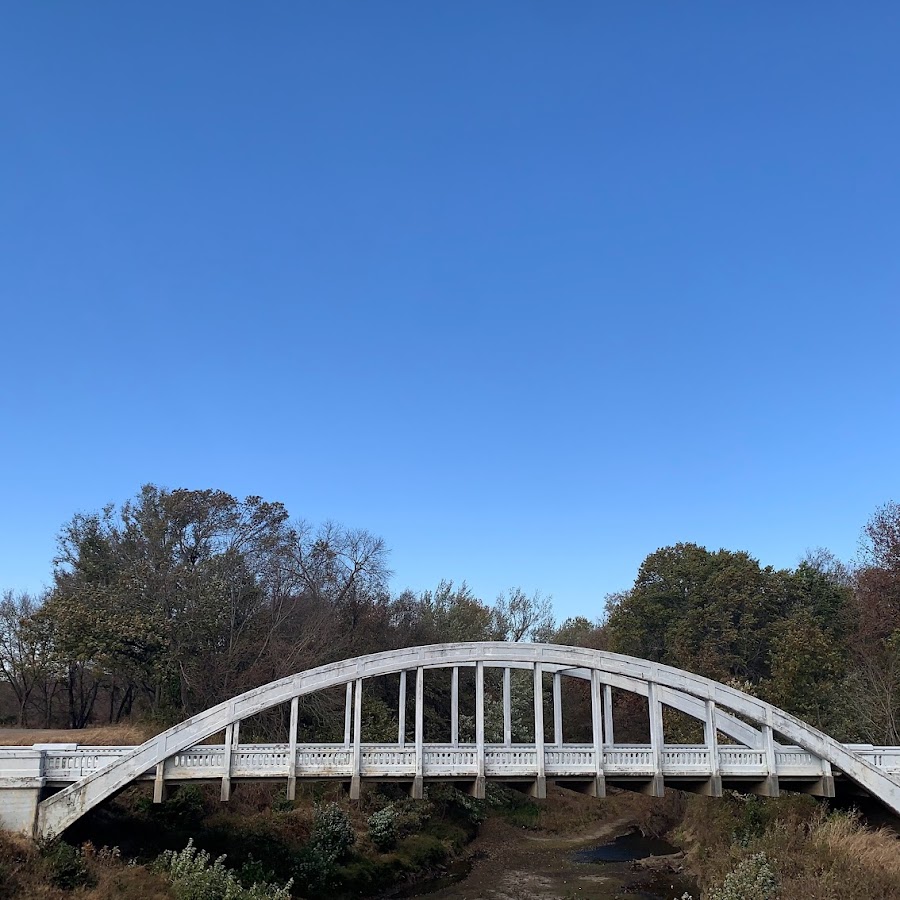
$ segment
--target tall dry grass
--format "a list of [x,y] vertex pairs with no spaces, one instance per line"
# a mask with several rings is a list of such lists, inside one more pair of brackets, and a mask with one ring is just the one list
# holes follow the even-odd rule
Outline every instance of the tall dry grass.
[[86,847],[83,856],[88,874],[88,883],[73,889],[65,889],[53,883],[53,868],[34,845],[22,838],[0,830],[0,900],[71,900],[76,897],[80,900],[172,900],[173,895],[166,879],[142,866],[131,866],[120,860],[106,861],[90,847]]
[[827,815],[823,811],[804,829],[788,823],[773,829],[768,838],[770,856],[774,859],[780,879],[783,900],[796,897],[817,900],[896,900],[900,897],[900,837],[885,829],[874,830],[865,827],[854,816],[838,813]]
[[777,874],[780,885],[779,900],[900,900],[900,838],[890,830],[868,828],[855,813],[833,812],[807,797],[786,795],[777,800],[729,797],[722,800],[691,799],[677,837],[687,850],[686,863],[699,877],[705,896],[712,887],[721,885],[726,875],[744,859],[761,851],[765,853]]

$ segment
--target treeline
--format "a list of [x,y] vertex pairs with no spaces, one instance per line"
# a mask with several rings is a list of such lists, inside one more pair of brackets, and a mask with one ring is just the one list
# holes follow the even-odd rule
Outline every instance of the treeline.
[[253,497],[240,500],[222,491],[166,490],[149,484],[119,509],[109,505],[97,514],[77,514],[60,530],[51,591],[40,597],[5,592],[0,606],[0,673],[7,689],[8,722],[29,726],[83,726],[145,717],[162,724],[176,721],[252,687],[327,662],[386,649],[447,640],[521,640],[553,626],[549,600],[514,589],[489,606],[477,599],[465,585],[440,584],[435,591],[391,596],[385,542],[369,533],[328,523],[318,527],[290,520],[285,506]]
[[632,590],[612,600],[603,632],[610,649],[675,665],[742,688],[789,711],[842,740],[900,745],[900,504],[889,503],[877,510],[864,528],[859,558],[849,567],[824,550],[809,554],[793,571],[763,567],[746,553],[721,550],[714,553],[690,543],[659,549],[642,563]]
[[[544,640],[607,649],[675,665],[741,687],[790,711],[841,739],[900,745],[900,504],[886,504],[866,524],[860,558],[848,566],[825,551],[810,554],[793,570],[763,567],[746,552],[708,549],[688,543],[662,548],[646,557],[630,590],[611,597],[590,616],[555,623],[549,598],[513,589],[488,604],[463,585],[444,582],[431,592],[390,594],[387,550],[382,539],[362,530],[292,521],[283,505],[252,497],[241,500],[221,491],[166,490],[147,484],[133,501],[92,514],[74,516],[60,531],[52,588],[42,597],[5,593],[0,604],[0,672],[6,721],[22,725],[78,727],[127,719],[169,724],[252,687],[335,659],[411,645],[456,640]],[[367,725],[389,734],[396,697],[390,685],[366,698]],[[341,718],[337,702],[306,706],[305,725],[335,728]],[[567,728],[584,729],[587,704],[576,692],[566,699],[575,719]],[[526,731],[530,698],[514,683],[514,697]],[[437,720],[447,697],[433,685],[429,702]],[[489,684],[488,717],[494,691]]]

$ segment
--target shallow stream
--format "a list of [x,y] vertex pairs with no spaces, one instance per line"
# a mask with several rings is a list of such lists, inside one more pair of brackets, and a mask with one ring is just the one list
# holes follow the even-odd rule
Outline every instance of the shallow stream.
[[685,875],[669,871],[669,866],[662,860],[656,865],[645,866],[635,865],[638,861],[678,854],[678,848],[660,839],[645,837],[636,829],[615,839],[576,849],[564,849],[545,847],[525,839],[511,851],[509,860],[477,859],[458,864],[440,876],[392,897],[429,897],[433,900],[680,900],[686,892],[697,899],[699,892],[696,883]]
[[615,900],[619,898],[630,898],[636,900],[679,900],[686,893],[698,898],[699,891],[695,882],[683,874],[670,871],[667,865],[643,868],[633,866],[637,861],[670,856],[679,852],[678,848],[659,838],[646,837],[636,829],[598,846],[574,851],[571,856],[576,865],[592,866],[599,869],[607,879],[603,886],[605,891],[597,894],[575,891],[574,896],[579,897]]

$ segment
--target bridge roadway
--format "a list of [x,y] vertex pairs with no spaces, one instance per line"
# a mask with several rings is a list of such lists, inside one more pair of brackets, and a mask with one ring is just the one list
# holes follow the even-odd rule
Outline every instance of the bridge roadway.
[[[154,802],[162,802],[167,784],[196,780],[221,780],[221,800],[229,800],[233,780],[268,778],[285,779],[288,798],[294,798],[298,778],[335,779],[349,783],[350,797],[359,797],[362,781],[391,780],[408,783],[412,797],[422,797],[426,779],[454,781],[483,797],[487,779],[522,785],[538,797],[545,797],[548,778],[601,797],[609,784],[631,787],[661,797],[666,784],[719,797],[726,786],[776,797],[782,784],[820,796],[834,796],[835,780],[872,796],[900,815],[900,748],[841,744],[809,724],[757,698],[701,676],[650,661],[584,648],[525,643],[473,642],[410,647],[332,663],[258,687],[200,713],[135,747],[80,747],[76,745],[39,745],[29,748],[0,748],[0,826],[40,839],[53,838],[95,806],[134,781],[152,780]],[[303,696],[338,687],[346,689],[343,744],[306,744],[298,742],[299,702]],[[371,744],[363,735],[362,698],[368,678],[397,677],[397,743]],[[425,743],[425,679],[441,668],[450,672],[449,743]],[[646,699],[650,745],[623,745],[616,741],[612,690],[627,691]],[[572,745],[564,741],[562,680],[577,679],[590,703],[591,741]],[[287,744],[241,744],[241,721],[284,704],[290,709]],[[526,669],[531,686],[533,744],[513,743],[511,672]],[[665,743],[664,706],[686,714],[702,724],[703,743],[691,746]],[[474,668],[474,744],[460,740],[460,670]],[[503,707],[502,743],[487,743],[485,733],[486,693]],[[407,729],[407,680],[414,682],[412,729]],[[545,707],[552,711],[551,740],[546,740]],[[224,731],[224,744],[206,744]],[[486,669],[496,670],[492,682],[486,682]]]

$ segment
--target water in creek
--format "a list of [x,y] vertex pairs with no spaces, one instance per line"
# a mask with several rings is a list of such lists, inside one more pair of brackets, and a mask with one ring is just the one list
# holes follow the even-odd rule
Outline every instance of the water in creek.
[[700,895],[695,882],[682,874],[669,871],[664,861],[658,865],[636,866],[637,861],[676,854],[679,849],[660,839],[645,837],[636,829],[611,841],[575,850],[562,850],[523,842],[505,863],[487,859],[461,863],[437,878],[390,896],[395,897],[429,897],[433,900],[569,900],[679,900],[686,892],[696,898]]
[[601,863],[630,862],[657,856],[665,856],[677,853],[679,849],[661,839],[643,836],[640,831],[635,829],[611,841],[592,848],[576,851],[572,856],[577,863]]
[[634,867],[633,863],[655,857],[664,857],[679,853],[678,849],[662,839],[644,836],[636,829],[607,843],[573,852],[572,857],[576,864],[589,865],[599,869],[610,880],[605,884],[606,892],[595,895],[576,891],[573,896],[592,897],[614,900],[629,898],[633,900],[678,900],[686,893],[696,898],[699,894],[696,883],[681,873],[670,871],[668,866]]

